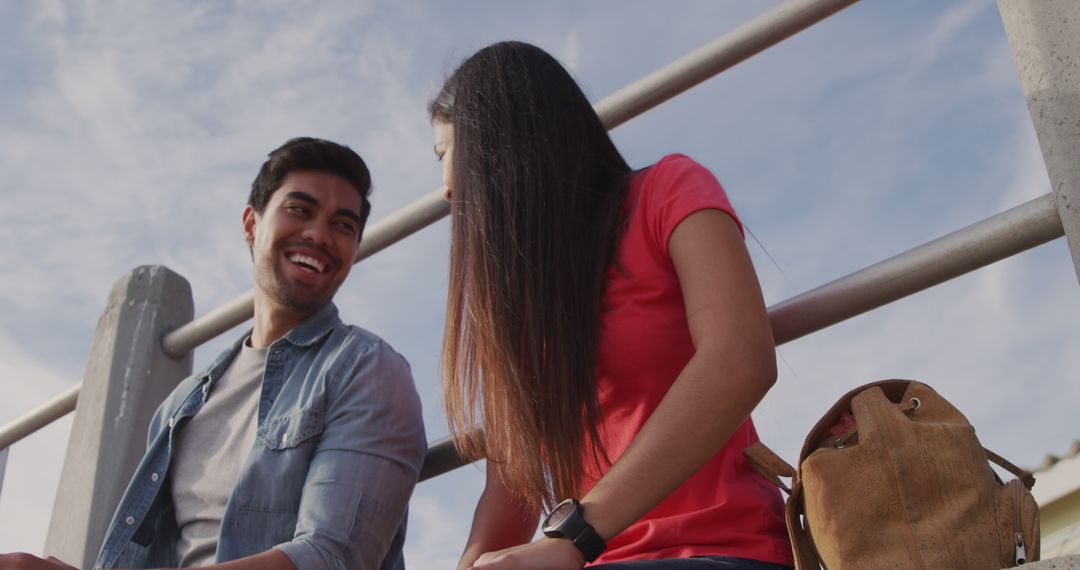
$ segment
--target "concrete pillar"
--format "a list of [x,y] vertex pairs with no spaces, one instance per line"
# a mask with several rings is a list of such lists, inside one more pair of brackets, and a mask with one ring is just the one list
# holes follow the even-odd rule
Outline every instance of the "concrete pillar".
[[190,286],[184,278],[162,266],[141,266],[116,282],[110,293],[107,306],[99,320],[78,403],[45,546],[45,552],[79,568],[90,568],[93,564],[116,506],[146,447],[147,426],[157,406],[179,381],[191,373],[192,361],[191,354],[175,360],[164,353],[161,343],[162,335],[193,319],[193,304]]
[[998,0],[998,5],[1048,172],[1077,275],[1080,280],[1080,3],[1076,0]]

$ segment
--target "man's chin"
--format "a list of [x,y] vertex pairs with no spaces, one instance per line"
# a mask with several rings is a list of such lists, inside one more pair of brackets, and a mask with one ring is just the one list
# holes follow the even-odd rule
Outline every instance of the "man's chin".
[[286,295],[280,299],[282,306],[292,311],[300,313],[312,314],[320,309],[330,302],[333,296],[321,296],[316,298],[291,295]]

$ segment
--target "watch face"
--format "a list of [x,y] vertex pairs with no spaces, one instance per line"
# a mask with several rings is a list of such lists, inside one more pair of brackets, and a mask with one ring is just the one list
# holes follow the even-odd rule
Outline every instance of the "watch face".
[[546,529],[554,529],[560,527],[562,524],[571,514],[575,510],[575,506],[571,500],[566,500],[556,506],[546,519],[544,527]]

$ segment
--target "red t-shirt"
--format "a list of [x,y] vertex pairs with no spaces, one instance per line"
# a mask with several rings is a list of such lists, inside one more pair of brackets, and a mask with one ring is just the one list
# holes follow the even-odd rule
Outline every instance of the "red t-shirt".
[[[686,156],[675,154],[632,176],[623,212],[627,222],[617,250],[618,263],[607,270],[597,364],[597,385],[603,421],[599,428],[609,459],[617,460],[663,398],[694,352],[678,277],[668,251],[668,241],[676,226],[692,212],[714,208],[728,213],[742,227],[720,184],[710,172]],[[608,543],[608,548],[595,563],[625,560],[724,555],[785,564],[794,564],[777,487],[758,475],[744,460],[741,450],[759,440],[751,420],[747,419],[718,453],[668,497]],[[584,482],[585,492],[593,486],[601,473],[589,473]]]

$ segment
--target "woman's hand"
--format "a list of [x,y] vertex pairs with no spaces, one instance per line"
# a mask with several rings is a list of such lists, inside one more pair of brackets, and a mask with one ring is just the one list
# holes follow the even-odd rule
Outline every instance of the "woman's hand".
[[578,570],[584,567],[585,561],[581,552],[569,540],[560,538],[543,538],[534,542],[484,554],[475,561],[471,568],[477,570]]
[[[482,555],[489,556],[527,546],[535,533],[540,513],[522,503],[502,482],[496,463],[488,461],[486,465],[486,476],[485,487],[476,508],[468,541],[456,570],[468,570],[478,563]],[[509,566],[492,566],[498,568]]]

